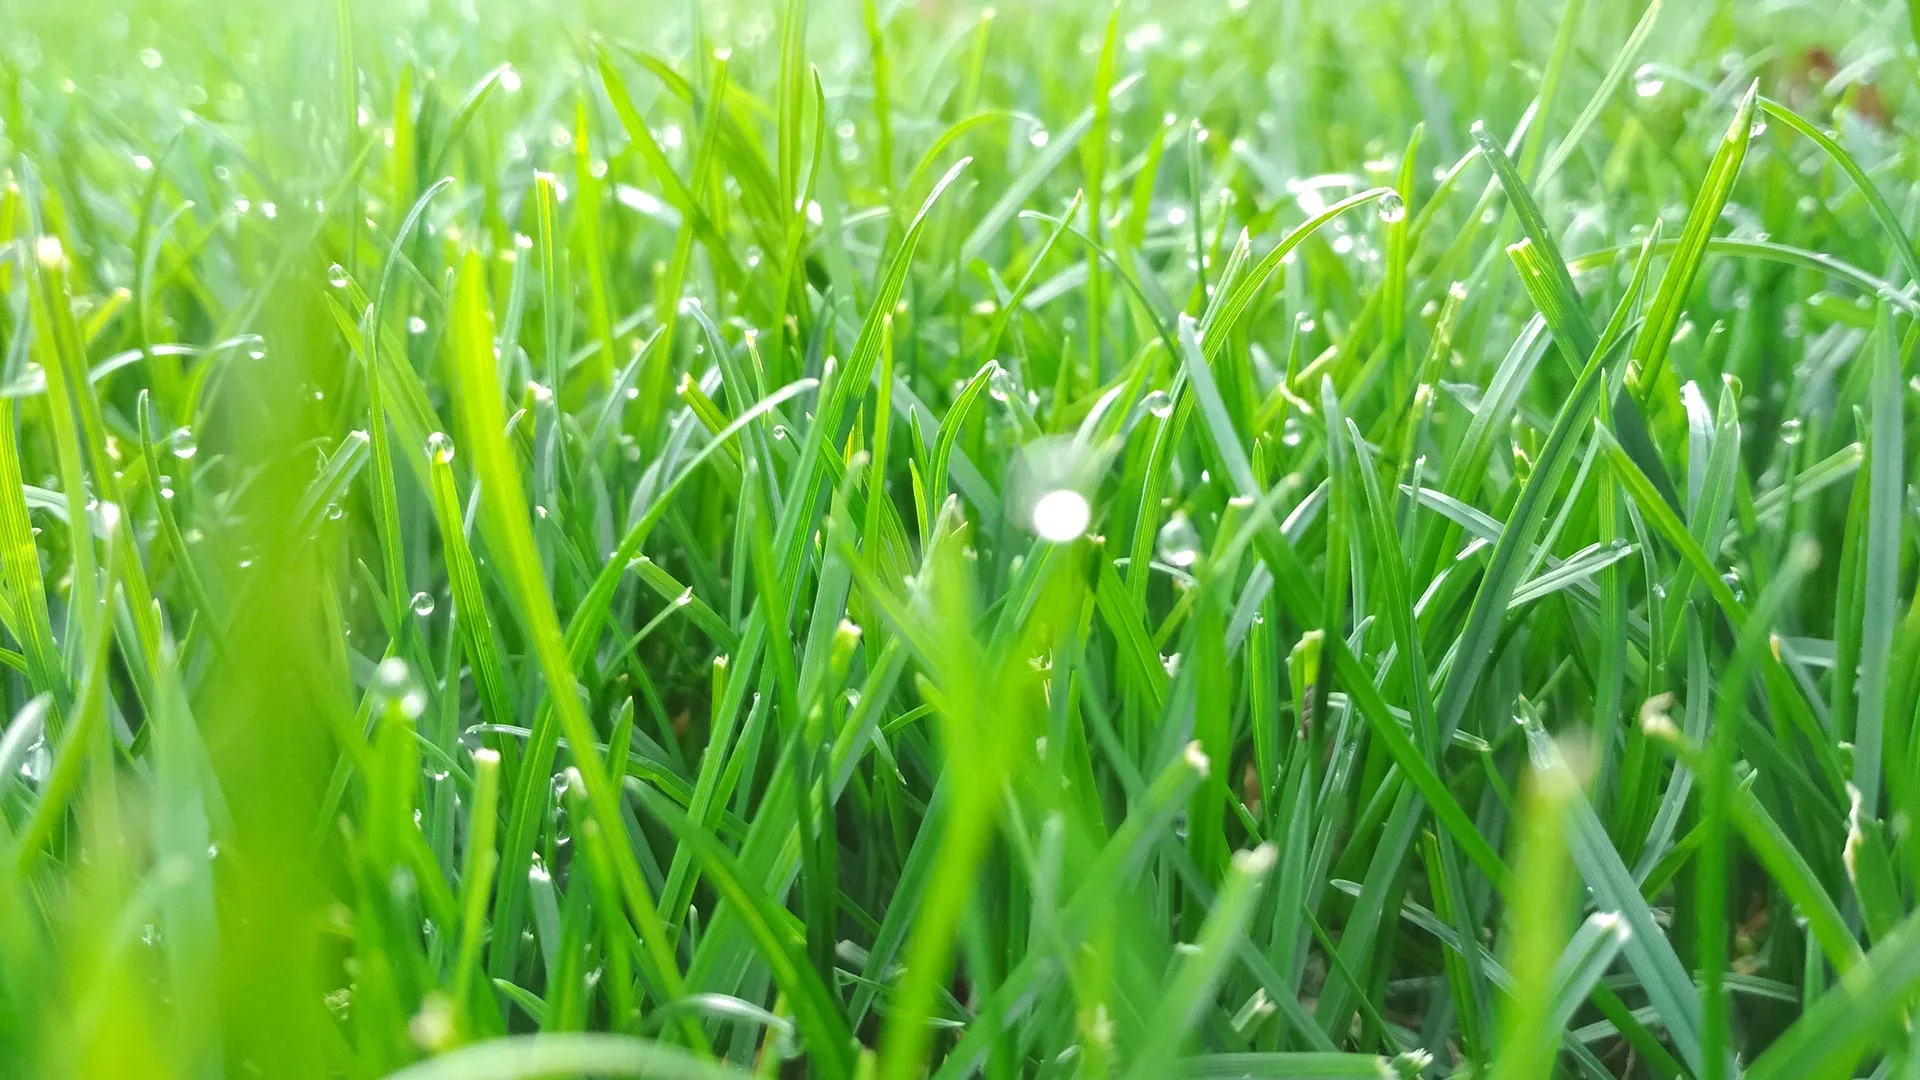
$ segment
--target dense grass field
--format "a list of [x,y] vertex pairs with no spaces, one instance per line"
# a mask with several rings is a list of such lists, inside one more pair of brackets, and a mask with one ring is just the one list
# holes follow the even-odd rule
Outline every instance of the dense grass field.
[[998,11],[948,0],[328,0],[0,0],[0,1075],[8,1078],[1041,1077],[1920,1078],[1919,488],[1920,56],[1907,0],[1246,0],[1005,3]]

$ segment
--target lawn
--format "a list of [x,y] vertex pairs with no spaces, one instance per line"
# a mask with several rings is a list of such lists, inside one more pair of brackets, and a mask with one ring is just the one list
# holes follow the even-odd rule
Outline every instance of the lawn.
[[1920,16],[1907,0],[1132,0],[973,4],[950,0],[0,0],[0,1077],[507,1080],[532,1077],[783,1078],[1920,1078],[1920,604],[1920,438]]

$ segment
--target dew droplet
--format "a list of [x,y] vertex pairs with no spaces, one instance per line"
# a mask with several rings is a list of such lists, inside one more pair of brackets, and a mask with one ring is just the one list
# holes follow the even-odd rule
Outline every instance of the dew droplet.
[[1043,539],[1056,543],[1070,542],[1082,535],[1090,523],[1091,509],[1084,495],[1070,488],[1061,488],[1044,493],[1035,503],[1032,512],[1033,530]]
[[346,270],[338,263],[334,263],[329,266],[328,273],[328,282],[331,287],[338,289],[345,288],[348,283],[348,276]]
[[456,451],[452,440],[443,432],[436,431],[429,434],[426,441],[426,452],[430,461],[439,464],[448,464],[453,460]]
[[1398,193],[1389,191],[1378,200],[1377,207],[1377,212],[1381,221],[1387,223],[1395,223],[1404,219],[1406,211],[1404,201]]
[[1803,428],[1801,420],[1797,418],[1788,418],[1782,422],[1779,431],[1779,438],[1782,444],[1789,447],[1796,446],[1801,442],[1803,435]]
[[1637,69],[1633,75],[1635,94],[1642,98],[1651,98],[1661,93],[1665,85],[1665,79],[1658,74],[1658,70],[1653,64],[1646,64]]
[[993,371],[989,376],[987,387],[989,395],[998,402],[1007,403],[1017,394],[1018,389],[1012,374],[1008,369],[996,363]]
[[1157,538],[1157,549],[1160,559],[1169,565],[1181,568],[1191,567],[1198,559],[1201,540],[1196,529],[1184,512],[1176,512],[1159,531]]
[[1159,419],[1167,419],[1171,414],[1174,407],[1174,402],[1172,397],[1164,391],[1155,389],[1145,396],[1142,403],[1147,412]]
[[371,689],[383,701],[398,705],[402,713],[410,719],[416,718],[424,712],[426,705],[425,695],[419,687],[408,664],[397,657],[389,657],[381,662],[376,669]]
[[433,614],[436,606],[434,598],[431,593],[425,591],[415,592],[411,600],[411,609],[416,615],[424,618]]
[[176,429],[170,437],[171,451],[176,458],[186,460],[193,458],[197,452],[197,446],[192,433],[188,427],[183,426]]
[[407,325],[409,333],[417,335],[423,333],[428,329],[428,325],[422,317],[417,316],[409,317]]

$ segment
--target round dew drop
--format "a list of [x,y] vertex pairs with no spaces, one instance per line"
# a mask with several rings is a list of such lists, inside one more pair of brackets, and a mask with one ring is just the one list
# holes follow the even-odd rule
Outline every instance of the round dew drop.
[[1169,565],[1184,569],[1193,565],[1199,558],[1200,538],[1190,519],[1183,513],[1176,513],[1159,531],[1157,539],[1157,550],[1161,560]]
[[415,593],[411,599],[411,609],[418,616],[423,618],[432,615],[436,607],[435,599],[429,592],[421,591]]
[[1404,219],[1406,211],[1404,201],[1399,194],[1390,191],[1380,197],[1377,206],[1377,212],[1381,221],[1387,223],[1395,223]]
[[428,435],[426,442],[426,452],[431,462],[442,464],[450,463],[455,455],[455,448],[453,442],[445,433],[436,431]]
[[1041,538],[1054,543],[1070,542],[1083,534],[1090,523],[1091,509],[1085,497],[1077,491],[1066,487],[1047,492],[1033,505],[1032,516],[1034,530]]

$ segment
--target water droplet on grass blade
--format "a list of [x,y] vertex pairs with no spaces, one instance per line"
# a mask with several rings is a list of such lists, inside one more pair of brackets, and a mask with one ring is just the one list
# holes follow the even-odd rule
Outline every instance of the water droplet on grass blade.
[[1399,194],[1390,191],[1380,197],[1377,204],[1377,212],[1381,221],[1387,223],[1395,223],[1404,219],[1406,210],[1404,201]]
[[1157,538],[1157,549],[1160,559],[1169,565],[1183,569],[1191,566],[1198,560],[1201,542],[1199,535],[1191,521],[1183,512],[1176,512],[1159,531]]
[[1070,487],[1047,492],[1033,505],[1032,516],[1034,531],[1043,539],[1056,543],[1070,542],[1084,533],[1090,521],[1091,509],[1084,495]]
[[426,441],[426,451],[430,462],[441,464],[451,463],[456,453],[453,442],[445,433],[437,431],[429,434]]
[[1009,403],[1017,393],[1018,387],[1011,372],[1006,368],[996,363],[994,370],[989,377],[987,387],[989,395],[995,400],[1004,403]]
[[417,616],[424,617],[432,615],[435,610],[436,605],[434,597],[427,591],[415,592],[411,600],[411,609]]

